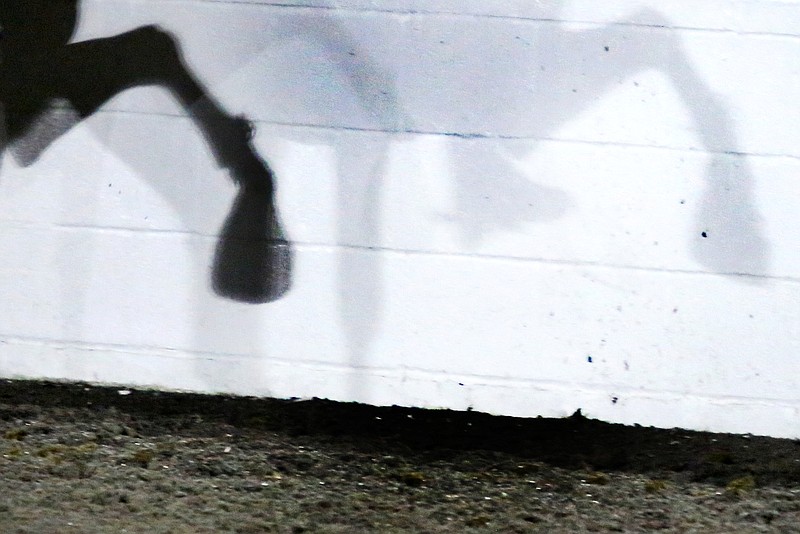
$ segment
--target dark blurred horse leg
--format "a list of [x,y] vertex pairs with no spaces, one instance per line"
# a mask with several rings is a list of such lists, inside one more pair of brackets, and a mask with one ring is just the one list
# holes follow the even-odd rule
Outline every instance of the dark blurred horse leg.
[[167,32],[155,26],[146,26],[117,36],[81,42],[66,46],[53,63],[56,67],[52,82],[54,91],[69,100],[82,117],[90,115],[109,99],[128,88],[146,85],[159,85],[168,88],[199,127],[211,150],[218,165],[229,170],[234,181],[249,190],[272,195],[273,177],[268,165],[257,154],[251,143],[253,127],[246,119],[229,115],[191,73],[184,61],[176,40]]

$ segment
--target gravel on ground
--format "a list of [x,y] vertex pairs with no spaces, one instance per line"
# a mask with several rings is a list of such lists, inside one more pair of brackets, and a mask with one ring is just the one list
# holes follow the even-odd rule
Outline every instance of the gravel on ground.
[[498,417],[479,413],[369,406],[320,400],[293,401],[161,392],[75,384],[0,379],[0,533],[126,532],[166,533],[541,532],[800,532],[800,440],[623,426],[587,419],[579,413],[564,419]]

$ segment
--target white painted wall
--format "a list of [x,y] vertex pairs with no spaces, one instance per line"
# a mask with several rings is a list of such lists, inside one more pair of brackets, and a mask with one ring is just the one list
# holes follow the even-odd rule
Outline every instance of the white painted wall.
[[800,105],[800,2],[793,0],[468,0],[84,0],[76,41],[108,36],[155,22],[176,35],[192,70],[231,113],[246,115],[257,124],[256,146],[277,172],[280,212],[294,251],[292,290],[277,302],[255,305],[224,299],[211,290],[210,271],[217,236],[237,191],[182,108],[161,87],[135,88],[123,93],[56,141],[33,166],[22,167],[6,152],[0,170],[0,377],[37,377],[282,397],[318,397],[374,403],[467,409],[519,416],[565,416],[575,411],[613,422],[800,437]]

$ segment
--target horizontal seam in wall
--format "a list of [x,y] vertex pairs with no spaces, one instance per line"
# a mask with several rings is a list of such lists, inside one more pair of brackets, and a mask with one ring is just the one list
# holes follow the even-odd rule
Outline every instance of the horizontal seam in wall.
[[0,333],[0,343],[34,346],[46,346],[57,350],[74,349],[90,352],[103,352],[119,354],[136,354],[183,360],[188,359],[196,359],[211,360],[217,358],[232,358],[255,359],[262,356],[236,353],[219,352],[172,348],[154,345],[130,345],[115,343],[95,343],[76,340],[69,340],[41,337],[33,337],[9,335]]
[[676,30],[683,31],[717,33],[728,33],[746,36],[783,37],[793,39],[800,39],[800,35],[792,33],[739,30],[731,28],[706,28],[691,26],[685,26],[619,21],[606,21],[602,22],[578,19],[537,18],[532,16],[518,15],[504,15],[488,13],[465,13],[454,11],[417,9],[409,10],[378,8],[350,7],[346,8],[328,5],[316,4],[302,5],[283,2],[260,2],[256,0],[194,0],[199,3],[259,6],[267,8],[278,8],[302,10],[313,10],[334,11],[344,13],[370,13],[407,16],[445,16],[467,18],[505,20],[538,23],[567,24],[576,24],[600,27],[628,27],[654,29],[671,31]]
[[466,387],[534,388],[544,392],[559,390],[573,391],[578,390],[594,393],[642,398],[652,396],[670,397],[679,399],[688,398],[716,403],[724,402],[776,404],[795,408],[800,407],[800,400],[793,399],[731,395],[698,395],[679,390],[639,388],[617,384],[603,384],[558,380],[525,379],[488,375],[478,375],[413,368],[404,366],[384,367],[353,366],[346,364],[288,358],[263,357],[255,355],[137,347],[62,341],[36,338],[6,337],[1,342],[51,347],[60,350],[71,348],[93,352],[130,353],[190,361],[196,359],[207,360],[259,360],[264,364],[276,364],[322,371],[344,371],[352,374],[371,375],[382,377],[437,382],[449,382],[453,384],[476,381]]
[[[393,249],[373,246],[337,245],[328,247],[342,249],[374,251],[386,254],[392,254],[412,256],[435,256],[452,258],[482,260],[487,261],[501,261],[525,263],[537,263],[547,265],[579,267],[588,267],[615,270],[622,270],[673,275],[678,274],[721,277],[733,277],[758,281],[779,281],[791,283],[800,283],[800,278],[788,276],[780,276],[760,275],[748,273],[726,272],[711,272],[682,269],[655,268],[596,262],[540,258],[530,258],[489,254],[457,252],[447,252]],[[307,247],[313,246],[306,243]]]
[[455,372],[433,371],[427,369],[407,367],[400,367],[407,372],[402,374],[407,377],[409,373],[423,377],[445,377],[449,382],[464,383],[469,386],[510,387],[520,388],[541,385],[552,386],[544,389],[551,392],[553,388],[561,389],[580,390],[612,394],[616,396],[643,397],[653,394],[678,398],[688,397],[713,401],[739,402],[744,401],[750,402],[779,403],[789,406],[800,406],[800,399],[773,398],[767,397],[752,397],[741,395],[718,395],[710,396],[693,394],[685,390],[674,390],[670,389],[633,387],[618,383],[599,383],[559,380],[544,380],[532,378],[524,379],[491,375],[464,374]]
[[[800,277],[781,276],[734,272],[712,272],[691,270],[648,267],[600,262],[543,258],[533,258],[492,254],[464,252],[420,250],[349,244],[329,244],[306,241],[287,241],[290,247],[323,250],[334,252],[350,251],[403,256],[423,256],[474,260],[481,261],[499,261],[573,267],[588,267],[600,269],[617,270],[673,275],[678,274],[688,275],[738,278],[757,282],[776,281],[790,283],[800,283]],[[144,235],[170,235],[201,238],[205,241],[216,241],[219,236],[190,231],[101,226],[74,224],[54,224],[50,225],[28,224],[24,221],[0,221],[0,223],[14,222],[18,229],[28,229],[45,230],[52,228],[68,230],[82,230],[100,233]]]
[[[726,155],[742,157],[777,158],[784,158],[800,161],[800,155],[773,153],[750,152],[726,150],[709,150],[701,148],[685,147],[674,147],[663,145],[654,145],[607,141],[599,141],[551,137],[547,136],[543,137],[515,135],[457,132],[441,132],[425,130],[405,129],[387,129],[306,123],[260,120],[251,121],[257,125],[288,127],[357,133],[369,133],[376,134],[443,137],[449,137],[467,140],[488,140],[547,142],[616,147],[621,148],[637,148],[672,151],[686,153],[698,153],[714,155]],[[97,112],[108,114],[125,114],[175,118],[180,119],[191,120],[188,116],[182,114],[145,111],[104,109]]]

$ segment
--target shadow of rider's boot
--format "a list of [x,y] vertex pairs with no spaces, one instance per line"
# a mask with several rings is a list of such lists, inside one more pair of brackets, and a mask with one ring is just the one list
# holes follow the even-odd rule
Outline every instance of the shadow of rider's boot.
[[276,209],[274,198],[274,176],[267,163],[258,156],[251,143],[253,131],[252,125],[243,118],[228,119],[223,128],[215,131],[216,142],[211,144],[221,165],[227,168],[240,189],[222,229],[216,250],[212,276],[214,289],[217,294],[234,300],[251,303],[264,303],[280,299],[291,287],[292,250],[284,234]]

